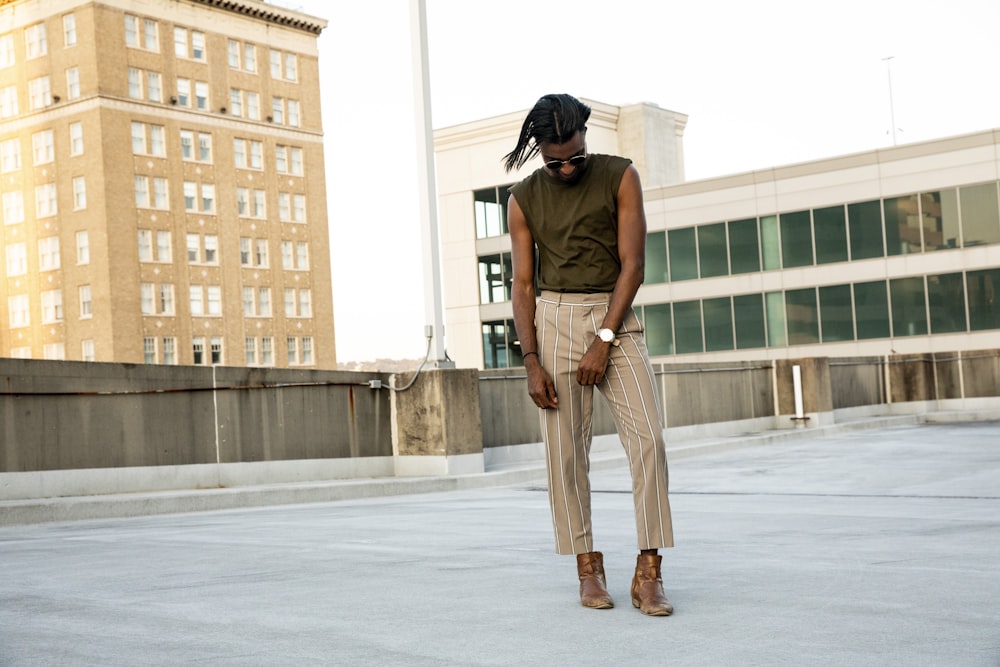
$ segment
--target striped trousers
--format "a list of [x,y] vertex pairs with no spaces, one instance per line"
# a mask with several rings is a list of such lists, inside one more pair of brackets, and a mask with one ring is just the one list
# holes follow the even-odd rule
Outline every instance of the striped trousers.
[[[572,294],[544,291],[537,300],[535,321],[540,362],[553,377],[559,402],[558,409],[540,410],[548,474],[548,489],[556,542],[556,553],[576,554],[594,551],[591,521],[590,465],[589,460],[592,438],[593,386],[582,386],[576,381],[577,365],[594,339],[607,310],[610,294]],[[618,345],[612,347],[605,376],[596,387],[608,402],[630,468],[639,549],[673,547],[673,538],[668,492],[668,474],[662,428],[657,410],[657,394],[645,344],[642,325],[631,308],[617,333]]]

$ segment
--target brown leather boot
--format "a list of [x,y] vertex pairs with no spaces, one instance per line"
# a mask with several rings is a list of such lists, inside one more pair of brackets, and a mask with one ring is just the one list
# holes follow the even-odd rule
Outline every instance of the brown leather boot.
[[658,555],[640,553],[637,558],[636,570],[631,587],[631,595],[633,606],[639,609],[643,614],[655,616],[667,616],[673,613],[673,608],[663,591],[660,568],[662,557]]
[[603,556],[601,552],[591,552],[577,555],[578,574],[580,581],[580,596],[582,605],[589,608],[608,609],[614,606],[613,601],[606,588],[606,581],[603,566]]

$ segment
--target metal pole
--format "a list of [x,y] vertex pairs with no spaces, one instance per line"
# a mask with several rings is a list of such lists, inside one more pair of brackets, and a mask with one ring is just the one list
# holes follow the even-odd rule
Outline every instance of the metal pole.
[[426,9],[424,0],[411,0],[411,21],[414,75],[415,111],[416,116],[419,199],[424,265],[425,309],[427,325],[425,335],[432,340],[429,362],[438,367],[454,367],[454,363],[446,360],[444,341],[444,326],[440,264],[440,252],[437,222],[433,137],[430,94],[429,63],[427,51]]

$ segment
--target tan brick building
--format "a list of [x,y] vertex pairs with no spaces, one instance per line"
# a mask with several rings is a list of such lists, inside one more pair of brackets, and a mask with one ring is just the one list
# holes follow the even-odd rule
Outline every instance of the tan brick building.
[[144,363],[336,367],[316,39],[326,21],[259,1],[169,0],[17,0],[0,7],[0,356]]

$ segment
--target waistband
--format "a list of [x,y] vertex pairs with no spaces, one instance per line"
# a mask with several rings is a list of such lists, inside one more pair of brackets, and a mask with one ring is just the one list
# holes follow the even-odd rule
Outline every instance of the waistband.
[[538,300],[543,302],[555,304],[580,305],[605,304],[609,302],[611,297],[611,292],[584,293],[562,292],[546,290],[542,290]]

